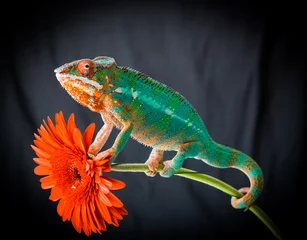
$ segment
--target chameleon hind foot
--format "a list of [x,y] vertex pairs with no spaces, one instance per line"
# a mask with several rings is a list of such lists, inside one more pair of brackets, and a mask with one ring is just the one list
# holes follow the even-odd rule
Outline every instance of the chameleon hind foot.
[[144,163],[148,166],[149,170],[145,172],[146,175],[150,177],[154,177],[157,173],[157,170],[159,165],[159,161],[150,159],[149,159]]
[[152,177],[156,176],[159,165],[162,160],[163,156],[163,151],[155,149],[153,149],[148,159],[145,163],[148,166],[149,170],[145,172],[146,175],[150,177]]
[[164,165],[164,169],[163,167],[162,171],[160,171],[160,176],[167,178],[171,177],[172,176],[173,176],[176,171],[176,169],[172,167],[172,160],[167,160],[162,163]]
[[190,142],[182,143],[177,153],[173,158],[174,159],[163,162],[164,166],[163,170],[160,172],[160,176],[168,178],[174,175],[176,171],[180,170],[183,164],[185,159],[189,157],[194,157],[198,155],[199,151],[202,147],[202,143],[198,141],[194,141],[196,142]]

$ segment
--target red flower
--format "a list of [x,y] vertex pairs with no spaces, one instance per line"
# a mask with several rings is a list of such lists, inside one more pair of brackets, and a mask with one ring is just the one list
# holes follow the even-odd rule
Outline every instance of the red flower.
[[66,124],[63,114],[64,113],[60,112],[55,115],[55,126],[48,116],[48,125],[44,120],[38,131],[39,135],[34,134],[35,138],[34,142],[35,146],[31,145],[33,149],[38,157],[33,159],[38,165],[34,170],[35,174],[40,175],[48,175],[40,179],[41,185],[43,189],[51,189],[50,200],[55,201],[60,200],[57,207],[57,212],[61,216],[63,221],[69,220],[80,234],[82,229],[86,235],[96,232],[106,231],[106,222],[115,226],[119,226],[118,220],[122,220],[124,215],[128,214],[122,203],[110,190],[115,190],[125,188],[125,183],[107,176],[102,176],[102,172],[110,172],[111,168],[108,159],[102,160],[96,160],[88,158],[87,151],[92,141],[96,124],[93,123],[89,125],[82,136],[81,132],[76,126],[74,119],[74,114],[71,114]]

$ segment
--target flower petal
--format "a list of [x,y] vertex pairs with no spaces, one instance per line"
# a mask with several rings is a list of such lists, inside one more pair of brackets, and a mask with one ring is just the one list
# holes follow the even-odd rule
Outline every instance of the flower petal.
[[56,124],[57,125],[65,129],[67,129],[67,127],[64,116],[62,111],[61,110],[58,114],[57,112],[55,116]]
[[100,183],[99,186],[100,190],[105,194],[109,192],[109,188],[108,188],[102,183]]
[[35,152],[39,158],[47,158],[47,159],[51,157],[51,155],[47,153],[33,145],[31,145],[32,148]]
[[44,177],[40,179],[41,185],[42,188],[45,189],[49,189],[53,187],[54,187],[55,183],[56,183],[55,179],[51,176],[47,176],[45,177]]
[[88,222],[88,227],[91,229],[89,229],[90,231],[97,232],[98,229],[97,228],[96,224],[94,222],[93,215],[90,205],[91,205],[89,201],[86,205],[86,209]]
[[123,207],[119,208],[117,208],[117,211],[122,215],[128,215],[128,211]]
[[109,159],[107,158],[105,159],[103,159],[99,160],[100,167],[103,172],[110,172],[112,170]]
[[40,165],[34,168],[34,173],[37,175],[48,175],[52,173],[50,169],[50,168]]
[[89,147],[92,142],[93,137],[95,130],[95,123],[91,123],[86,129],[84,132],[83,141],[86,149],[87,151]]
[[63,209],[63,213],[62,217],[63,221],[70,220],[72,216],[74,208],[75,208],[76,202],[71,200],[73,199],[76,200],[73,198],[65,198],[65,208]]
[[60,216],[63,216],[63,212],[66,204],[65,205],[66,201],[62,198],[59,202],[57,206],[57,211]]
[[122,207],[123,205],[123,204],[112,192],[108,192],[110,193],[106,194],[107,197],[114,207]]
[[49,198],[50,200],[55,201],[60,200],[58,199],[62,198],[63,194],[60,188],[59,188],[55,186],[55,187],[52,188],[51,191]]
[[72,136],[74,131],[76,127],[75,121],[74,114],[72,113],[69,118],[68,120],[67,127],[68,133]]
[[106,185],[109,189],[112,187],[112,182],[110,181],[106,178],[105,177],[104,175],[102,178],[101,176],[101,182]]
[[49,133],[44,129],[38,129],[38,133],[40,134],[41,138],[45,142],[49,144],[55,148],[61,148],[61,146],[58,141],[58,140],[54,135]]
[[77,232],[81,233],[82,226],[81,223],[81,205],[79,204],[77,205],[76,205],[72,215],[72,219],[71,220],[73,225]]
[[33,159],[37,164],[47,167],[51,168],[51,165],[49,160],[41,158],[33,158]]
[[73,137],[74,143],[78,148],[79,149],[85,154],[86,154],[85,145],[84,147],[83,139],[82,135],[79,129],[75,128],[73,133]]
[[81,204],[81,213],[83,225],[83,229],[84,233],[88,236],[90,235],[88,224],[87,211],[86,211],[87,209],[85,204]]
[[50,132],[48,133],[53,134],[54,137],[60,142],[61,142],[59,137],[55,126],[50,118],[50,117],[47,118],[48,124],[50,131]]
[[34,134],[35,139],[39,140],[43,138],[42,137],[35,133]]
[[104,205],[108,206],[112,206],[112,204],[108,197],[101,191],[99,191],[98,194],[99,199]]
[[121,181],[107,176],[102,176],[104,177],[100,177],[106,179],[108,181],[112,184],[109,188],[111,190],[116,190],[124,188],[126,185],[125,183]]
[[59,137],[61,140],[61,142],[65,143],[68,147],[74,149],[74,147],[71,136],[68,135],[67,130],[62,128],[61,126],[57,125],[56,124],[56,129]]
[[42,140],[35,140],[33,141],[36,146],[45,152],[51,154],[54,150],[54,148],[47,143],[46,143]]
[[117,227],[119,226],[118,220],[112,215],[111,214],[113,225]]
[[117,208],[111,207],[109,209],[110,212],[116,219],[121,220],[123,219],[122,215],[118,212]]
[[106,205],[101,202],[98,196],[96,196],[95,203],[96,208],[100,213],[104,220],[109,224],[113,223],[112,222],[111,216],[108,209]]
[[104,220],[102,217],[99,221],[98,219],[98,215],[99,216],[103,217],[99,214],[99,211],[95,209],[94,201],[91,201],[90,208],[92,216],[94,223],[95,224],[96,224],[98,232],[100,232],[100,230],[106,231],[106,225]]

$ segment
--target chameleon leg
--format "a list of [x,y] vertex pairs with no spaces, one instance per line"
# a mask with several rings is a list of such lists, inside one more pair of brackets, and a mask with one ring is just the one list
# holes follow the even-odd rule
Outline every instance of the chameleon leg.
[[90,146],[88,152],[88,156],[92,158],[99,152],[106,142],[109,137],[111,132],[112,132],[113,126],[112,122],[105,116],[101,112],[101,116],[104,122],[104,124],[97,134],[94,141],[93,142]]
[[97,160],[108,158],[111,164],[115,159],[121,150],[123,149],[127,142],[130,136],[132,129],[132,124],[127,122],[126,121],[123,128],[116,138],[114,143],[112,147],[98,154],[95,158]]
[[153,177],[156,175],[159,164],[163,159],[163,155],[164,151],[156,149],[153,149],[148,159],[145,163],[148,166],[149,170],[144,173],[148,176]]
[[130,116],[123,106],[119,105],[114,105],[116,106],[110,106],[110,112],[112,112],[112,118],[113,118],[120,122],[122,127],[120,133],[118,134],[112,147],[98,154],[95,159],[99,160],[100,159],[104,158],[109,158],[110,163],[114,162],[115,159],[119,153],[123,149],[130,137],[133,128],[133,124],[130,120]]
[[164,166],[163,170],[159,174],[163,177],[170,177],[177,171],[181,168],[186,158],[192,158],[198,155],[201,149],[201,142],[187,142],[189,143],[185,143],[181,144],[179,149],[177,153],[173,158],[172,160],[168,160],[163,162]]

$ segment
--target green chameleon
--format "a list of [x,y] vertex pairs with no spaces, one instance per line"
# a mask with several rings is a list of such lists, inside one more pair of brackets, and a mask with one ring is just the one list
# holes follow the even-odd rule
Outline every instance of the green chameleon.
[[[145,164],[148,166],[147,176],[156,176],[159,163],[164,165],[163,170],[159,172],[162,177],[170,177],[182,167],[185,159],[190,158],[199,159],[213,167],[222,168],[237,168],[247,175],[250,181],[250,188],[246,187],[239,190],[245,195],[240,198],[232,197],[231,203],[234,208],[244,208],[248,209],[260,194],[264,183],[262,170],[252,158],[237,150],[217,143],[211,138],[202,120],[196,111],[187,100],[176,91],[138,71],[125,66],[119,67],[112,57],[102,56],[92,59],[83,59],[74,61],[55,69],[56,77],[62,86],[77,102],[95,112],[100,113],[104,124],[97,134],[88,151],[89,157],[100,159],[109,157],[111,164],[131,137],[141,143],[152,148],[151,154]],[[114,126],[120,130],[111,148],[98,153],[104,145]],[[176,155],[170,160],[162,162],[164,151],[176,151]]]

